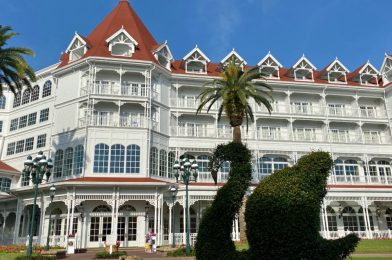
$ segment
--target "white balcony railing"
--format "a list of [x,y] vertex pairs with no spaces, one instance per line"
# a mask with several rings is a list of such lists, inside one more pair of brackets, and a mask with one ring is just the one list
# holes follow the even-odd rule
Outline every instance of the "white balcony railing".
[[95,81],[92,85],[86,84],[82,89],[82,94],[87,94],[89,89],[91,89],[90,94],[103,95],[116,95],[136,97],[149,97],[149,90],[144,83],[132,82],[127,81],[123,81],[121,85],[119,81]]
[[98,126],[117,127],[121,127],[142,128],[146,128],[148,125],[148,119],[143,116],[128,116],[108,115],[93,115],[93,116],[90,120],[86,120],[86,118],[83,118],[79,119],[79,127],[92,126]]

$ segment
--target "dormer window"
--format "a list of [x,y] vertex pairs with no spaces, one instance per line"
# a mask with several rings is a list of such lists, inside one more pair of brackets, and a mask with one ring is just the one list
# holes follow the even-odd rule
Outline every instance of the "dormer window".
[[314,77],[313,72],[317,68],[303,55],[293,66],[289,71],[289,76],[294,78],[295,80],[302,81],[314,81]]
[[334,62],[332,62],[329,66],[324,69],[324,72],[321,77],[324,79],[328,80],[329,83],[341,83],[346,84],[347,82],[347,73],[350,71],[339,61],[337,57]]
[[167,42],[164,42],[166,43],[160,45],[159,47],[155,49],[153,53],[155,58],[156,58],[160,65],[164,67],[169,70],[170,70],[171,63],[173,60],[173,56],[167,44]]
[[221,68],[224,69],[227,65],[230,62],[234,60],[235,64],[239,66],[243,69],[243,67],[247,64],[245,60],[233,49],[220,63]]
[[79,59],[82,58],[87,51],[87,44],[85,40],[85,39],[78,34],[76,32],[75,35],[67,49],[66,52],[69,53],[69,61],[74,61]]
[[278,60],[274,58],[270,52],[256,65],[260,67],[260,74],[261,72],[263,76],[267,78],[273,78],[278,79],[280,78],[279,69],[283,67],[278,61]]
[[183,65],[185,69],[186,73],[206,74],[207,72],[207,65],[210,61],[206,55],[196,46],[196,47],[183,58]]
[[386,54],[381,68],[381,73],[384,85],[389,83],[392,82],[392,56]]
[[356,72],[352,80],[356,82],[358,82],[362,85],[364,85],[373,86],[378,85],[378,77],[379,73],[377,69],[368,61],[366,64],[361,67],[357,73]]
[[124,28],[122,28],[119,30],[106,40],[107,45],[108,43],[109,50],[113,56],[118,56],[131,57],[132,55],[135,51],[135,49],[138,44],[127,32]]

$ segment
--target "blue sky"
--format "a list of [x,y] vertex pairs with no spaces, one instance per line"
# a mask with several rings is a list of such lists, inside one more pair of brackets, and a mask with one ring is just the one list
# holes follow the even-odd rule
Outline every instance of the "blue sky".
[[[320,70],[337,57],[352,71],[369,59],[379,69],[385,52],[392,53],[392,21],[391,17],[392,1],[388,0],[231,0],[199,0],[195,1],[179,0],[130,0],[132,5],[158,42],[167,40],[176,59],[180,59],[197,44],[212,61],[219,61],[234,47],[250,65],[254,65],[269,51],[286,67],[292,66],[303,54]],[[0,24],[12,26],[20,35],[11,42],[12,45],[29,47],[35,51],[36,57],[27,59],[36,70],[57,62],[61,52],[65,50],[76,31],[87,36],[92,30],[117,4],[119,0],[0,0],[1,9]]]

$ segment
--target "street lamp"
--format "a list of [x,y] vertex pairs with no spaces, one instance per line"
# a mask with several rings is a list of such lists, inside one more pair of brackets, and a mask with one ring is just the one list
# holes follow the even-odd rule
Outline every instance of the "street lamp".
[[50,207],[52,202],[53,202],[53,199],[55,195],[56,189],[54,185],[52,184],[51,188],[50,189],[50,201],[49,208],[50,212],[49,217],[49,226],[48,230],[47,241],[46,245],[45,250],[49,250],[49,244],[51,229],[51,221],[52,211]]
[[180,175],[182,180],[182,181],[185,185],[186,189],[185,207],[186,219],[186,254],[190,254],[190,229],[188,205],[188,187],[189,183],[193,181],[195,182],[197,181],[198,173],[198,165],[196,161],[197,160],[193,160],[192,164],[187,157],[188,156],[184,156],[184,157],[180,162],[176,161],[173,166],[174,171],[175,169],[175,175],[176,181],[178,184]]
[[[29,245],[27,251],[27,255],[30,256],[32,255],[33,231],[35,224],[35,214],[36,202],[38,190],[38,185],[44,181],[48,182],[51,174],[51,169],[53,168],[53,164],[51,159],[46,160],[46,157],[41,150],[33,161],[32,156],[29,155],[24,163],[24,168],[23,173],[27,180],[31,180],[34,186],[34,200],[31,219],[30,223],[29,236]],[[46,177],[46,179],[43,178]]]
[[172,224],[171,222],[172,230],[172,248],[175,248],[175,226],[174,211],[175,199],[178,191],[177,187],[173,186],[172,185],[169,189],[170,192],[172,197]]

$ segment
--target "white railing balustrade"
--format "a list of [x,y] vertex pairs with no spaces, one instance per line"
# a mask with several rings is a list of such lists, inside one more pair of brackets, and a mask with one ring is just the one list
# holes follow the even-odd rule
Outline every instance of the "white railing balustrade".
[[126,96],[134,96],[147,97],[149,92],[149,91],[144,83],[137,83],[133,82],[123,81],[121,87],[121,95]]
[[107,115],[93,115],[93,116],[90,121],[85,119],[87,118],[80,118],[79,121],[79,127],[92,126],[98,126],[119,127],[143,128],[147,128],[147,119],[143,116],[129,116]]

